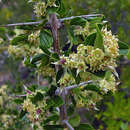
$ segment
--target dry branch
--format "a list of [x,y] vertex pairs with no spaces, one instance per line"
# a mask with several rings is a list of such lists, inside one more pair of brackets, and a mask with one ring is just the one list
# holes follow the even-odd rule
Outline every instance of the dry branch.
[[[58,19],[60,22],[63,22],[67,20],[71,20],[78,17],[88,19],[95,17],[99,17],[103,15],[101,14],[90,14],[92,15],[87,15],[75,16],[69,17]],[[27,22],[17,23],[4,25],[0,25],[0,27],[10,27],[19,26],[32,25],[37,25],[42,23],[42,21],[39,21],[35,22]]]
[[82,82],[82,83],[70,86],[69,86],[65,88],[67,91],[72,89],[75,88],[87,85],[88,84],[94,82],[91,80],[87,82]]

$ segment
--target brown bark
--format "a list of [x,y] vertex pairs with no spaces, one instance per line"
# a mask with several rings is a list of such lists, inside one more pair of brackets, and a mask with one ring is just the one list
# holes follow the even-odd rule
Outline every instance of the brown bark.
[[[49,22],[51,29],[51,30],[53,37],[53,42],[54,52],[55,52],[60,55],[60,49],[59,38],[58,31],[60,24],[59,20],[57,18],[56,14],[50,14],[49,17]],[[60,95],[64,101],[64,106],[63,104],[60,108],[60,118],[62,124],[64,120],[67,120],[67,114],[65,102],[66,100],[66,96],[65,91],[62,91],[61,95]],[[55,67],[57,72],[58,72],[58,71],[60,68],[61,67],[56,65]]]

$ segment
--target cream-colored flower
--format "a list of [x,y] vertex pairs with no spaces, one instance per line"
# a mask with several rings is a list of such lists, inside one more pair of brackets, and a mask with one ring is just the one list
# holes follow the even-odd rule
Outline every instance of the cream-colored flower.
[[0,37],[0,44],[2,44],[4,40]]
[[47,2],[47,6],[53,7],[52,6],[56,7],[56,3],[55,5],[56,0],[48,0]]
[[102,60],[104,57],[104,53],[101,49],[97,48],[94,50],[92,50],[91,54],[94,59],[97,60]]
[[63,77],[59,80],[59,84],[63,87],[74,84],[75,82],[74,78],[72,77],[73,76],[67,73],[65,73]]
[[28,117],[31,121],[33,121],[35,120],[36,111],[36,108],[34,104],[33,105],[30,99],[26,99],[25,101],[24,99],[23,108],[25,111],[26,109],[29,114]]
[[35,45],[39,44],[39,37],[40,31],[39,30],[35,32],[30,34],[28,37],[28,40],[29,42],[34,44]]
[[46,6],[45,2],[39,2],[35,4],[34,7],[34,11],[38,17],[45,16],[46,10]]
[[115,58],[119,55],[119,51],[118,40],[114,34],[113,36],[111,31],[107,31],[107,28],[103,28],[102,31],[104,43],[105,53],[109,56],[113,58]]
[[116,90],[116,81],[114,76],[112,74],[109,79],[106,80],[105,78],[101,80],[100,81],[99,85],[101,89],[104,93],[108,93],[106,92],[111,91],[114,93]]
[[41,75],[46,76],[50,76],[55,77],[55,70],[52,68],[48,66],[44,66],[40,65],[38,69],[38,74]]

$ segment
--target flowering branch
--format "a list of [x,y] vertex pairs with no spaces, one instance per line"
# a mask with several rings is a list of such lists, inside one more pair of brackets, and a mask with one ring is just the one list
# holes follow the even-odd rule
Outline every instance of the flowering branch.
[[68,120],[63,120],[63,124],[65,124],[70,130],[74,130],[74,128],[69,124]]
[[[61,22],[61,23],[67,20],[72,20],[72,19],[80,17],[81,18],[90,19],[90,18],[102,16],[102,14],[93,14],[89,15],[85,15],[77,16],[68,17],[60,19],[59,18],[59,22]],[[17,23],[4,25],[0,25],[0,27],[10,27],[19,26],[32,25],[37,25],[41,23],[42,23],[42,21],[38,21],[36,22],[29,22]]]

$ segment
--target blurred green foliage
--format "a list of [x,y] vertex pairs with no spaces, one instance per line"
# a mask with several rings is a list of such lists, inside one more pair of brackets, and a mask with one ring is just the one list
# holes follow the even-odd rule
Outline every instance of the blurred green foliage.
[[28,5],[28,0],[16,0],[18,1],[10,0],[2,0],[0,3],[0,24],[5,24],[10,23],[21,22],[27,19],[32,19],[33,14],[32,7],[31,7],[29,3]]
[[122,72],[121,76],[122,86],[121,84],[122,88],[127,88],[130,92],[130,66],[128,65],[126,65],[126,66],[122,68]]
[[[99,0],[101,1],[93,0],[70,0],[68,1],[64,1],[69,11],[70,9],[70,14],[75,15],[87,14],[94,13],[100,13],[104,14],[108,21],[111,23],[113,32],[117,34],[118,34],[119,38],[125,42],[130,42],[130,37],[127,36],[130,35],[130,14],[129,16],[130,8],[130,1],[128,0]],[[69,8],[73,7],[72,8],[72,9]],[[72,5],[71,7],[69,6]]]
[[106,130],[128,130],[128,124],[130,121],[130,110],[129,112],[130,108],[130,98],[127,98],[124,93],[116,93],[113,98],[113,100],[111,103],[110,101],[104,104],[106,104],[106,110],[102,112],[99,113],[97,117],[101,119],[101,120],[105,122],[105,126],[101,125],[100,128],[102,130],[104,126],[108,129]]

